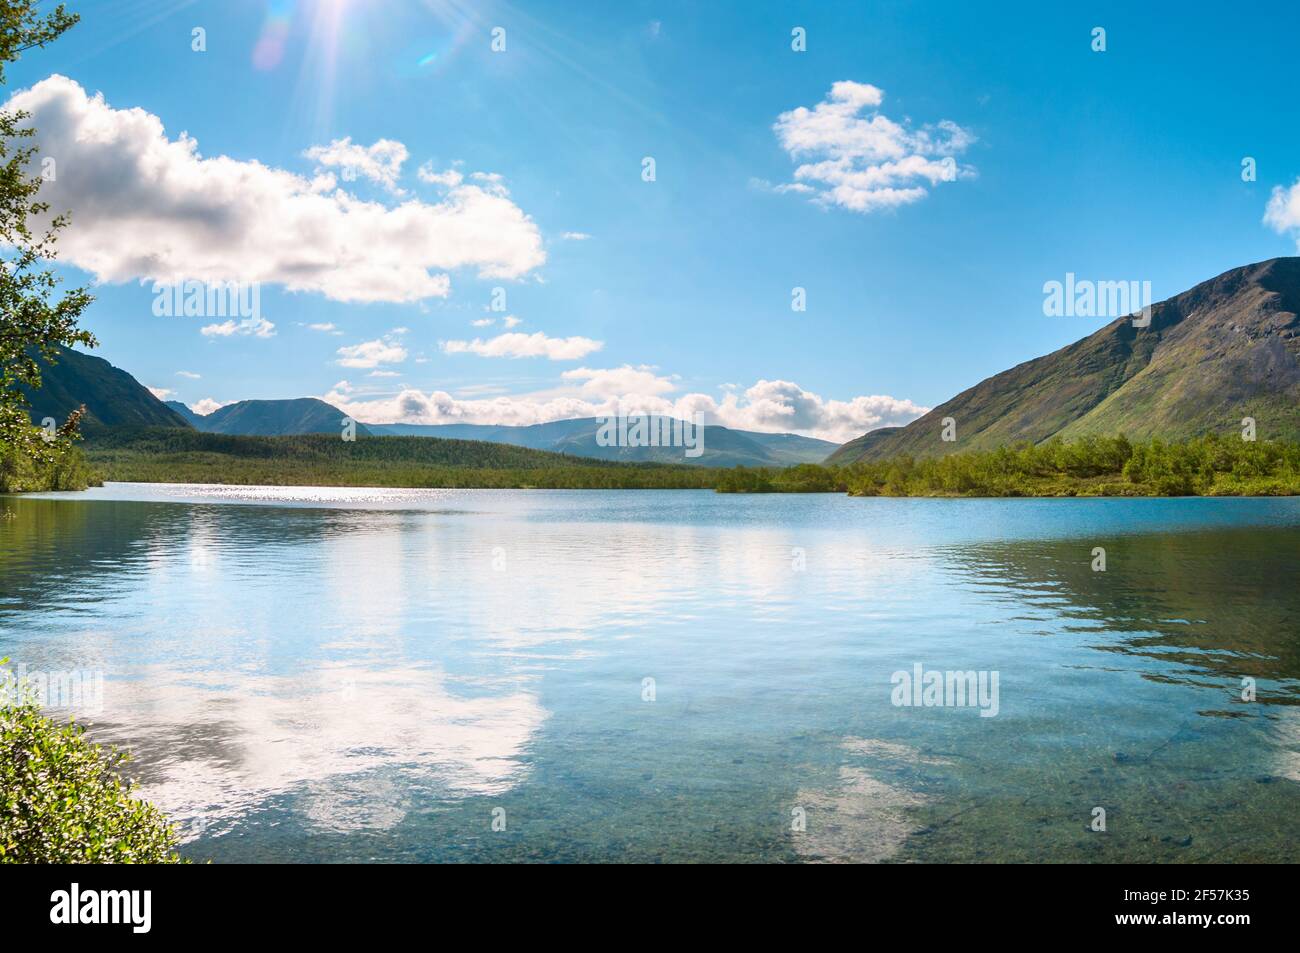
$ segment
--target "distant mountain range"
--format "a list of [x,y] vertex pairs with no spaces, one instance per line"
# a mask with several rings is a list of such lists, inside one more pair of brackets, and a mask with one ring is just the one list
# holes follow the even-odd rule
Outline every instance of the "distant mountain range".
[[682,447],[630,447],[600,446],[596,438],[602,422],[597,418],[581,418],[526,426],[375,424],[366,425],[373,434],[435,437],[503,443],[591,458],[636,462],[692,463],[707,466],[781,467],[804,462],[820,462],[837,447],[835,443],[797,435],[751,432],[710,425],[704,428],[703,453],[695,458],[685,458]]
[[[178,401],[168,401],[166,405],[181,415],[197,430],[214,433],[254,436],[273,436],[318,433],[341,434],[346,413],[316,397],[278,400],[248,400],[226,405],[207,415],[196,414],[186,405]],[[355,433],[359,436],[369,435],[371,431],[357,423]]]
[[[1137,328],[1129,317],[1118,319],[1078,342],[984,380],[904,427],[876,429],[842,446],[827,462],[842,464],[907,455],[922,457],[974,449],[983,450],[1018,441],[1040,442],[1055,436],[1067,439],[1094,434],[1179,440],[1209,432],[1238,433],[1243,417],[1254,417],[1259,439],[1300,437],[1300,260],[1290,256],[1234,269],[1152,307],[1150,326]],[[956,441],[941,440],[944,417],[954,420]]]
[[[601,421],[591,417],[519,427],[480,425],[357,424],[357,435],[398,435],[482,441],[606,460],[778,467],[807,462],[848,463],[907,455],[922,457],[1025,441],[1098,434],[1178,440],[1209,432],[1237,432],[1243,417],[1254,417],[1259,439],[1300,437],[1300,260],[1290,256],[1234,269],[1152,307],[1150,326],[1136,328],[1131,318],[1117,319],[1076,343],[988,378],[906,426],[876,429],[838,448],[829,442],[796,435],[749,432],[718,426],[705,427],[703,455],[688,459],[680,447],[601,447],[596,440]],[[82,402],[89,411],[83,425],[88,435],[111,428],[154,426],[191,428],[216,434],[262,436],[340,432],[344,412],[315,398],[241,401],[201,417],[176,400],[165,404],[129,375],[100,358],[60,347],[58,364],[43,371],[43,388],[31,395],[33,420],[63,419]],[[956,440],[941,440],[945,418],[953,418]]]
[[[357,435],[406,436],[490,442],[612,461],[682,463],[716,466],[780,467],[803,462],[819,462],[838,447],[835,443],[794,435],[738,431],[719,426],[705,426],[702,455],[686,458],[682,447],[623,447],[601,446],[596,438],[602,422],[595,417],[523,426],[476,425],[357,424]],[[171,401],[167,404],[199,431],[235,435],[264,436],[315,433],[338,433],[345,412],[313,397],[290,400],[251,400],[228,405],[208,415],[198,415],[181,402]]]
[[[30,396],[34,422],[49,416],[61,422],[82,402],[88,407],[85,428],[88,434],[108,428],[154,426],[191,428],[206,433],[242,436],[275,436],[341,432],[344,411],[316,398],[240,401],[202,416],[180,401],[161,401],[129,374],[96,357],[60,347],[56,364],[43,367],[43,387]],[[796,435],[749,432],[718,426],[705,426],[702,455],[688,458],[681,447],[601,447],[596,439],[601,421],[591,417],[522,427],[483,425],[357,424],[357,436],[389,435],[482,441],[611,461],[685,463],[713,466],[780,467],[803,462],[819,462],[837,448],[835,443]]]

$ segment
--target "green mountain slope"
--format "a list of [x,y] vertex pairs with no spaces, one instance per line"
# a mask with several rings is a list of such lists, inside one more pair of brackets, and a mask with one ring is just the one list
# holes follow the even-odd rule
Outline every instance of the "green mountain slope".
[[36,391],[25,391],[30,404],[32,420],[37,423],[50,416],[60,423],[81,404],[85,404],[88,413],[82,422],[82,430],[88,432],[107,427],[137,426],[189,427],[188,423],[130,375],[101,358],[59,346],[57,363],[42,366],[42,387]]
[[775,434],[741,431],[719,426],[706,426],[703,439],[704,452],[699,457],[685,457],[682,447],[603,447],[596,441],[601,422],[595,418],[581,418],[520,427],[458,424],[442,425],[366,424],[374,434],[436,437],[494,442],[564,453],[587,458],[633,462],[656,462],[717,467],[741,465],[755,467],[785,466],[805,462],[819,462],[837,448],[832,442],[791,434]]
[[[905,455],[924,458],[962,450],[983,450],[1018,441],[1101,434],[1180,440],[1208,432],[1237,433],[1243,417],[1255,417],[1260,438],[1300,439],[1300,258],[1288,257],[1237,268],[1153,306],[1150,327],[1136,329],[1129,318],[1118,319],[1076,343],[988,378],[905,427],[871,432],[841,447],[826,462],[840,464]],[[942,422],[947,416],[956,421],[956,441],[941,441]]]
[[[274,436],[319,433],[339,435],[342,431],[342,422],[346,415],[336,407],[315,398],[300,398],[279,400],[247,400],[224,406],[208,415],[192,414],[194,427],[205,432],[249,436]],[[359,436],[369,435],[370,431],[363,425],[357,424],[355,433]]]

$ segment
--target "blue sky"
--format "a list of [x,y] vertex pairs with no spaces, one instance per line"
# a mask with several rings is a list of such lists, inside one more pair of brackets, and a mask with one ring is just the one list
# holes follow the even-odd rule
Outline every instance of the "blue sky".
[[[620,398],[665,410],[703,409],[723,424],[844,439],[878,425],[902,422],[991,374],[1080,338],[1110,318],[1045,317],[1042,284],[1073,274],[1098,280],[1149,280],[1157,301],[1236,265],[1294,252],[1300,193],[1282,192],[1272,226],[1263,220],[1273,191],[1300,178],[1292,48],[1300,14],[1284,3],[1229,17],[1195,5],[1074,4],[732,3],[507,4],[402,0],[167,2],[73,2],[83,22],[48,50],[31,52],[8,74],[8,94],[61,74],[72,83],[27,94],[58,165],[47,196],[74,211],[64,255],[68,280],[97,283],[86,323],[101,339],[99,353],[149,385],[187,402],[324,395],[364,419],[524,423],[582,412]],[[898,204],[872,193],[861,210],[828,178],[796,177],[797,168],[840,158],[877,115],[895,131],[884,140],[923,166],[953,156],[955,181],[894,174],[892,186],[925,194]],[[262,324],[219,334],[223,319],[155,315],[151,268],[159,261],[194,278],[260,282]],[[856,96],[830,131],[796,109],[834,111]],[[869,179],[883,162],[858,151],[848,164]],[[506,289],[507,311],[486,311],[496,287]],[[287,291],[306,259],[320,272]],[[791,310],[792,288],[806,288],[807,311]],[[805,28],[807,51],[791,50],[792,28]],[[1256,160],[1257,181],[1242,181],[1245,156]],[[1091,49],[1096,26],[1106,29],[1106,52]],[[655,182],[642,180],[643,157],[655,158]],[[505,29],[505,51],[492,51],[492,28]],[[197,143],[189,158],[175,143],[183,132]],[[206,51],[192,50],[193,28],[205,30]],[[397,264],[415,244],[430,253]],[[391,167],[393,142],[407,157]],[[164,130],[150,141],[149,116]]]

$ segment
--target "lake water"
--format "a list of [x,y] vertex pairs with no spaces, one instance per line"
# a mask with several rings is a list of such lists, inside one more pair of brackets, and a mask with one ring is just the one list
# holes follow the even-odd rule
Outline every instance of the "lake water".
[[[690,491],[466,491],[111,485],[82,493],[0,498],[0,656],[30,672],[102,672],[102,699],[80,699],[97,738],[130,748],[140,789],[180,823],[188,857],[218,861],[954,861],[1298,861],[1300,847],[1300,499],[980,500],[852,499],[842,496],[730,496]],[[897,705],[895,672],[972,672],[986,691],[955,705]]]

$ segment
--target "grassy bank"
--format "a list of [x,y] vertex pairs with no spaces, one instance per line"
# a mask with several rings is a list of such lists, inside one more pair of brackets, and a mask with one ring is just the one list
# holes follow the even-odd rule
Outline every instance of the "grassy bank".
[[1086,438],[1071,442],[1052,440],[1038,446],[1026,443],[991,451],[960,453],[918,460],[908,457],[836,467],[805,465],[782,471],[737,469],[725,473],[716,488],[721,492],[844,492],[858,496],[999,497],[1128,496],[1268,496],[1300,494],[1300,444],[1280,441],[1252,442],[1209,436],[1174,445],[1157,440],[1135,443],[1123,438]]

